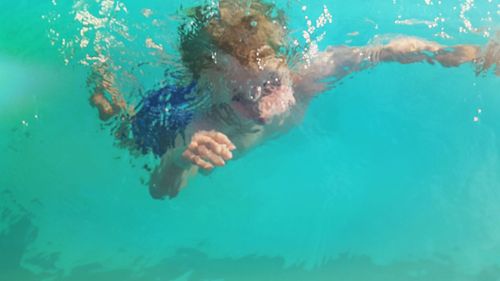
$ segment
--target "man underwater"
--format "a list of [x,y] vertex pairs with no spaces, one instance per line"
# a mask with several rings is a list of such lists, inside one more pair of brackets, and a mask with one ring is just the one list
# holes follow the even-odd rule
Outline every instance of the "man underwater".
[[[100,68],[96,68],[96,75],[102,80],[101,86],[96,88],[90,101],[99,111],[102,120],[118,117],[124,121],[117,135],[120,140],[126,139],[129,148],[145,153],[153,153],[161,158],[161,163],[152,173],[149,184],[150,192],[154,198],[175,197],[188,180],[200,170],[209,171],[243,155],[250,149],[270,138],[284,133],[300,121],[313,97],[329,89],[331,83],[324,81],[338,81],[355,72],[371,68],[382,62],[398,62],[403,64],[420,62],[439,63],[446,67],[454,67],[466,63],[475,63],[485,70],[495,65],[495,75],[500,75],[500,48],[498,43],[492,42],[483,50],[480,46],[460,45],[449,47],[414,37],[397,37],[384,44],[358,47],[342,46],[330,47],[316,54],[307,62],[293,63],[287,60],[286,25],[283,12],[274,13],[276,7],[257,0],[248,5],[229,0],[220,2],[217,13],[207,19],[203,12],[206,7],[199,7],[192,9],[189,16],[194,22],[203,23],[194,32],[181,35],[181,52],[183,65],[190,71],[190,81],[183,86],[173,85],[149,93],[133,111],[114,86],[114,76]],[[210,104],[202,110],[192,106],[207,98]]]

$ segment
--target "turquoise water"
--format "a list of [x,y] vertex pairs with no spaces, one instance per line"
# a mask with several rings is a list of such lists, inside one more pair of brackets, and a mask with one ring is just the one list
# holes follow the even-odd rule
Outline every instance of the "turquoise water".
[[[286,135],[258,147],[245,157],[210,175],[197,177],[175,200],[158,201],[151,199],[143,182],[148,179],[141,162],[114,145],[107,129],[102,127],[88,103],[87,68],[77,63],[85,50],[78,51],[67,67],[64,62],[69,50],[50,45],[49,30],[53,28],[68,38],[78,34],[78,24],[71,13],[71,3],[32,2],[25,0],[0,4],[0,140],[0,280],[281,280],[402,281],[407,280],[500,281],[500,79],[491,74],[476,76],[471,65],[451,69],[425,64],[404,65],[388,64],[355,75],[314,101],[303,123]],[[320,46],[348,43],[362,45],[378,34],[402,34],[415,35],[446,44],[469,43],[484,44],[489,40],[480,34],[459,31],[465,25],[459,11],[464,3],[474,4],[465,14],[474,27],[495,30],[500,24],[498,4],[487,1],[451,1],[443,3],[414,0],[410,1],[312,1],[276,1],[288,13],[292,35],[300,39],[301,30],[306,29],[305,14],[314,20],[326,5],[333,16],[334,22],[324,28],[326,35]],[[131,31],[146,30],[167,48],[175,40],[176,10],[195,1],[127,1],[128,14],[116,14],[126,20]],[[436,26],[395,24],[396,19],[433,20],[437,17],[446,18]],[[143,33],[132,34],[130,61],[139,58]],[[166,23],[154,28],[140,13],[145,8],[150,8]],[[453,38],[449,39],[433,36],[443,30]],[[62,17],[55,23],[46,20],[58,14]]]

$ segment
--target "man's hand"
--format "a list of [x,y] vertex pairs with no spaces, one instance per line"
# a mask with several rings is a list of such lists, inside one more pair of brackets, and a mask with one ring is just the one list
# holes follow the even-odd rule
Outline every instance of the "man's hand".
[[217,166],[224,166],[227,160],[231,160],[233,156],[231,151],[236,148],[226,135],[215,131],[200,131],[194,134],[188,147],[183,153],[183,157],[203,169],[210,170]]
[[446,67],[455,67],[468,62],[472,62],[478,58],[480,53],[480,47],[476,46],[468,45],[460,45],[449,48],[449,50],[445,50],[438,52],[435,58],[440,64]]
[[487,47],[486,48],[483,59],[484,60],[480,66],[479,72],[483,71],[487,71],[488,69],[494,65],[495,65],[495,74],[496,76],[500,76],[500,32],[498,32],[495,39],[491,40]]

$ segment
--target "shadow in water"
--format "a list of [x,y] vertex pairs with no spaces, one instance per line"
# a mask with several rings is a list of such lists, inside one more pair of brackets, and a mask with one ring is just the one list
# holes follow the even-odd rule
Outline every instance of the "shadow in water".
[[71,281],[130,281],[179,280],[194,281],[217,280],[235,281],[276,280],[330,281],[334,280],[349,281],[427,281],[431,280],[442,281],[500,281],[500,267],[492,265],[476,275],[467,275],[449,259],[444,258],[433,260],[403,261],[384,265],[376,264],[370,257],[362,256],[340,255],[309,271],[302,265],[287,266],[284,259],[279,257],[249,256],[238,258],[213,258],[196,249],[186,248],[177,250],[175,254],[154,265],[148,266],[138,266],[142,258],[138,258],[136,263],[123,268],[109,269],[97,262],[80,266],[69,270],[56,267],[59,257],[57,253],[41,254],[29,259],[23,258],[31,243],[36,239],[38,231],[32,220],[32,215],[12,198],[9,192],[3,192],[1,197],[2,207],[0,214],[1,221],[4,228],[0,230],[0,272],[1,280],[18,281],[52,280]]

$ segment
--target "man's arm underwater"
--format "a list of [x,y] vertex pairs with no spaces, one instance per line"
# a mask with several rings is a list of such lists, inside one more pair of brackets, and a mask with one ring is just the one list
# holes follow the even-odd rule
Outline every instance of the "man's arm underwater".
[[98,109],[99,117],[102,121],[106,121],[123,111],[127,111],[127,105],[116,85],[115,79],[115,74],[109,70],[105,64],[98,64],[93,66],[91,74],[88,79],[88,84],[92,89],[92,93],[89,100],[91,105]]
[[260,144],[267,139],[274,137],[274,134],[269,133],[264,125],[251,125],[249,127],[232,124],[231,115],[225,116],[219,120],[216,116],[222,117],[213,111],[209,116],[204,116],[198,120],[194,121],[187,129],[186,135],[192,135],[187,145],[179,138],[176,144],[176,148],[170,150],[162,156],[161,163],[157,166],[153,172],[149,183],[150,193],[153,198],[160,199],[166,197],[174,198],[182,188],[186,186],[189,179],[199,172],[206,174],[214,170],[225,166],[228,161],[242,157],[246,153]]
[[477,45],[466,45],[444,46],[434,42],[415,37],[397,37],[382,45],[372,45],[361,47],[350,47],[344,46],[330,47],[314,56],[308,64],[303,64],[299,68],[301,74],[296,79],[297,89],[307,95],[312,96],[327,89],[327,82],[333,83],[355,72],[371,68],[383,62],[397,62],[403,64],[407,64],[421,62],[438,63],[445,67],[456,67],[468,63],[476,63],[478,72],[484,71],[496,65],[495,74],[500,76],[500,44],[493,40],[484,48]]
[[[161,156],[161,163],[153,171],[150,177],[149,186],[151,196],[158,199],[165,197],[175,197],[182,188],[187,185],[188,179],[197,174],[199,170],[207,172],[212,170],[216,167],[224,166],[233,156],[232,151],[237,148],[226,135],[217,131],[208,129],[213,127],[206,119],[202,122],[193,122],[187,135],[191,136],[187,145],[181,140],[176,140],[176,146]],[[126,118],[120,122],[125,122],[124,128],[126,136],[130,128],[126,126],[135,113],[132,107],[128,107],[115,82],[115,75],[104,65],[94,67],[88,82],[93,91],[90,99],[91,105],[97,108],[100,120],[105,121],[124,114]],[[132,151],[137,151],[133,141],[129,141],[128,137],[122,138],[119,129],[115,134],[120,143]]]
[[210,171],[216,167],[221,167],[225,165],[227,161],[233,159],[233,153],[231,152],[237,148],[229,139],[226,135],[216,131],[212,131],[198,130],[192,137],[188,146],[179,146],[166,152],[162,157],[160,165],[156,167],[151,176],[149,185],[151,197],[160,199],[166,196],[171,197],[175,197],[182,188],[186,186],[189,178],[197,174],[198,170]]
[[500,75],[500,47],[498,43],[492,40],[484,49],[478,45],[466,45],[444,46],[432,41],[428,41],[414,37],[402,37],[391,41],[387,45],[380,47],[375,47],[374,53],[378,53],[378,57],[373,62],[398,62],[404,64],[419,62],[438,63],[445,67],[457,67],[463,64],[470,63],[474,63],[481,67],[481,70],[488,70],[492,65],[496,65],[495,75]]

